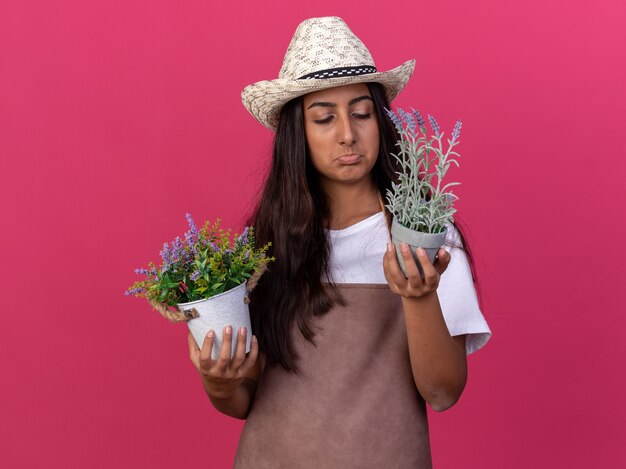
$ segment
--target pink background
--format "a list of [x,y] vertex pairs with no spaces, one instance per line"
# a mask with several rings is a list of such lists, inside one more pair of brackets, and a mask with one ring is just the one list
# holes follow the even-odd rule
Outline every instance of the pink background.
[[626,13],[623,1],[498,1],[358,1],[274,2],[140,1],[4,0],[0,5],[0,130],[1,278],[4,318],[0,333],[0,466],[16,468],[230,467],[243,423],[214,411],[187,356],[187,327],[169,325],[144,300],[122,295],[138,277],[132,270],[157,260],[162,244],[187,230],[184,214],[189,211],[197,221],[222,217],[225,225],[239,230],[254,201],[269,154],[271,134],[249,115],[240,102],[240,89],[254,81],[276,77],[293,30],[304,17],[341,15],[368,46],[380,69],[385,70],[416,57],[417,71],[396,103],[434,115],[448,136],[457,117],[463,118],[460,167],[449,177],[460,180],[458,209],[477,259],[485,314],[494,334],[487,346],[469,357],[469,380],[460,402],[444,413],[429,412],[434,463],[437,468],[616,467],[626,463],[623,440],[626,430],[624,242],[626,69]]

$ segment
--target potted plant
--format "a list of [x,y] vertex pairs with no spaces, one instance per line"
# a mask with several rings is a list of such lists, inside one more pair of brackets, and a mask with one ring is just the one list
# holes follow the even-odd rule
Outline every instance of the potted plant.
[[[448,139],[448,149],[444,152],[441,141],[443,137],[438,124],[432,116],[427,115],[434,137],[428,137],[425,122],[420,113],[413,108],[409,113],[398,107],[397,113],[387,109],[385,110],[401,136],[395,145],[400,148],[397,154],[392,153],[398,164],[397,180],[387,192],[387,207],[393,215],[391,231],[392,241],[396,247],[397,255],[401,267],[406,276],[406,268],[400,250],[400,242],[408,243],[421,275],[423,275],[423,269],[416,255],[416,248],[421,247],[425,250],[431,262],[434,262],[437,252],[446,239],[447,225],[453,221],[453,215],[456,211],[453,206],[454,202],[458,197],[451,192],[445,192],[450,187],[461,183],[453,182],[442,185],[443,179],[451,163],[460,164],[450,155],[461,156],[452,148],[457,145],[461,127],[461,121],[457,120],[452,133],[452,140]],[[436,175],[436,185],[433,179]]]
[[[275,259],[265,256],[271,242],[260,248],[254,247],[254,228],[246,227],[240,235],[232,237],[231,229],[226,231],[220,228],[220,219],[212,224],[207,221],[199,232],[190,214],[185,214],[190,227],[182,240],[178,237],[169,244],[165,243],[160,253],[163,263],[157,268],[151,261],[147,269],[141,268],[135,269],[135,273],[146,275],[145,279],[134,283],[124,294],[146,298],[155,309],[172,322],[186,322],[196,342],[200,348],[209,329],[217,331],[211,356],[216,359],[223,342],[219,332],[228,324],[236,331],[239,326],[245,326],[249,332],[251,327],[248,305],[248,294],[252,290],[267,267],[267,263]],[[250,350],[251,333],[247,335],[246,352]],[[237,341],[232,341],[233,356]]]

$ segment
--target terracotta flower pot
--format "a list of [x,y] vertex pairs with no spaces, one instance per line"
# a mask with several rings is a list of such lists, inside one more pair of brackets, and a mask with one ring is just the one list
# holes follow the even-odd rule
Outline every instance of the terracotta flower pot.
[[233,335],[231,357],[235,355],[238,327],[243,326],[247,328],[246,347],[245,352],[250,352],[251,336],[251,324],[248,305],[244,303],[244,297],[246,290],[246,282],[228,291],[209,298],[190,302],[177,304],[177,308],[181,311],[187,311],[195,308],[200,316],[189,320],[187,324],[199,348],[201,349],[206,335],[210,329],[216,332],[211,357],[216,360],[222,345],[222,335],[224,327],[232,325]]
[[400,243],[404,242],[408,244],[421,276],[424,274],[423,269],[417,257],[416,248],[421,247],[425,250],[431,263],[434,263],[438,251],[445,241],[447,231],[440,233],[427,233],[412,230],[403,226],[394,217],[391,229],[392,241],[396,247],[397,257],[402,270],[406,276],[406,269],[400,248]]

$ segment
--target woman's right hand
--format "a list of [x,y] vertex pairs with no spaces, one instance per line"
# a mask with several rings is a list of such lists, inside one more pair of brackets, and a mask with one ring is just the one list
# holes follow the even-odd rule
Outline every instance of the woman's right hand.
[[252,336],[250,352],[246,358],[245,350],[247,330],[244,326],[238,331],[235,355],[231,359],[232,341],[232,329],[228,325],[223,332],[223,339],[221,349],[217,359],[213,360],[211,356],[215,335],[211,329],[207,334],[200,351],[191,333],[188,336],[190,358],[201,376],[205,390],[210,397],[217,399],[227,399],[231,397],[238,386],[243,382],[246,372],[256,363],[258,352],[258,344],[255,336]]

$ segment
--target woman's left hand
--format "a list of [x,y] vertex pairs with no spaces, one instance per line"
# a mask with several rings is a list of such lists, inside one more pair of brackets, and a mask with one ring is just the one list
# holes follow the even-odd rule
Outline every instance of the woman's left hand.
[[407,298],[419,298],[436,292],[440,281],[440,277],[447,268],[451,258],[450,254],[444,249],[440,247],[435,263],[431,263],[425,251],[417,250],[418,258],[424,273],[423,278],[420,274],[419,270],[407,244],[403,243],[400,250],[404,260],[407,272],[407,277],[402,271],[397,258],[395,246],[393,243],[389,243],[383,261],[384,273],[390,287],[393,292]]

